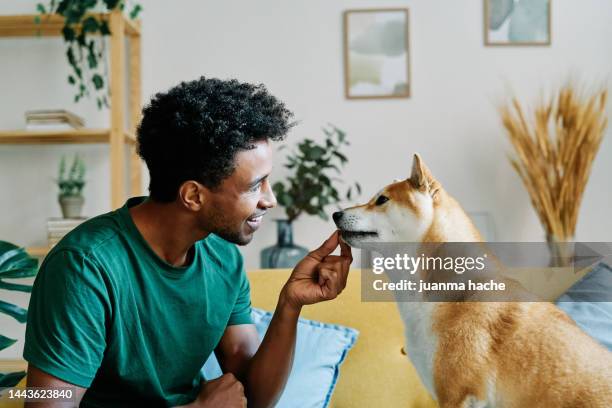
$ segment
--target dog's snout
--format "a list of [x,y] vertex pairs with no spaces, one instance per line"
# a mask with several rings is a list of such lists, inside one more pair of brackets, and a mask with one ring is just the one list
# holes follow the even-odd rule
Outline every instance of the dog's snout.
[[332,214],[333,219],[336,224],[339,222],[343,215],[343,211],[337,211]]

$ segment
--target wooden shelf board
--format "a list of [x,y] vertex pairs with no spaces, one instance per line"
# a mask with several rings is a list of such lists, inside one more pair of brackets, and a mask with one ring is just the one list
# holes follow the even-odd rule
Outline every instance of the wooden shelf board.
[[76,130],[56,131],[32,131],[24,130],[0,131],[0,144],[55,144],[78,143],[109,143],[109,129],[74,129]]
[[136,135],[130,132],[125,131],[124,134],[125,142],[131,145],[136,145],[137,142]]
[[27,249],[26,247],[26,252],[30,255],[34,257],[44,257],[50,251],[50,247],[28,247]]
[[[61,32],[64,22],[64,18],[56,14],[49,15],[27,14],[25,15],[0,15],[0,37],[26,37],[49,36],[62,36]],[[140,36],[140,21],[134,21],[123,15],[125,31],[128,36]],[[94,13],[92,15],[98,18],[102,18],[109,19],[109,13]],[[40,25],[35,22],[35,16],[40,16],[41,20]]]

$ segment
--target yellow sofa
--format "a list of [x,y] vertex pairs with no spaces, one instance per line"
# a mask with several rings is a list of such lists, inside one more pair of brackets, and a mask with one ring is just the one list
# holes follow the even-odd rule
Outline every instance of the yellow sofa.
[[[356,328],[360,333],[355,345],[340,368],[340,376],[330,406],[337,408],[368,408],[372,407],[389,408],[424,408],[437,406],[421,383],[412,365],[402,352],[403,340],[403,328],[395,303],[361,302],[360,270],[351,270],[345,291],[335,300],[303,308],[302,317]],[[268,310],[274,309],[281,288],[289,276],[290,270],[274,269],[270,270],[255,270],[248,273],[251,286],[253,306]],[[16,361],[11,368],[23,368],[25,362]],[[0,369],[8,371],[11,367],[5,363],[0,363]],[[0,407],[18,407],[22,404],[7,405],[0,401]]]
[[[385,302],[361,302],[360,270],[351,270],[346,288],[339,297],[331,301],[305,307],[302,313],[302,317],[351,327],[359,330],[360,334],[355,345],[340,368],[340,375],[330,406],[336,408],[424,408],[437,406],[422,384],[414,368],[402,351],[404,340],[402,323],[395,303]],[[275,270],[256,270],[248,273],[250,282],[253,306],[268,310],[274,310],[279,291],[288,278],[290,270]]]

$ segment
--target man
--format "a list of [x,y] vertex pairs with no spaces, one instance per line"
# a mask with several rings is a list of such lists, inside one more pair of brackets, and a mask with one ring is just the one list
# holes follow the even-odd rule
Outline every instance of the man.
[[[273,318],[261,345],[250,317],[250,292],[241,257],[235,245],[249,244],[266,211],[277,203],[267,180],[272,169],[272,141],[282,140],[290,128],[292,114],[261,85],[201,78],[156,95],[145,109],[138,132],[139,152],[150,172],[149,197],[131,198],[118,210],[90,219],[66,236],[46,257],[34,284],[29,310],[24,357],[29,362],[28,387],[76,387],[78,400],[83,407],[160,406],[221,407],[271,407],[278,400],[291,369],[296,335],[296,325],[302,306],[334,298],[343,290],[352,258],[350,248],[340,240],[337,231],[296,266],[280,294]],[[220,379],[209,381],[200,379],[200,369],[213,349],[225,374]],[[330,255],[340,245],[340,256]],[[35,406],[53,407],[50,402]]]

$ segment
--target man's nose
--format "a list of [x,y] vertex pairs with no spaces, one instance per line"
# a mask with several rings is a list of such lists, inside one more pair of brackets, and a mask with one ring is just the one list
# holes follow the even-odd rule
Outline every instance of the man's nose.
[[262,201],[263,207],[267,208],[271,208],[276,206],[277,205],[277,201],[272,189],[269,184],[270,183],[266,183],[266,188],[267,186],[265,193],[262,197]]
[[333,219],[336,224],[339,222],[343,215],[344,214],[343,211],[337,211],[332,214],[332,217]]

